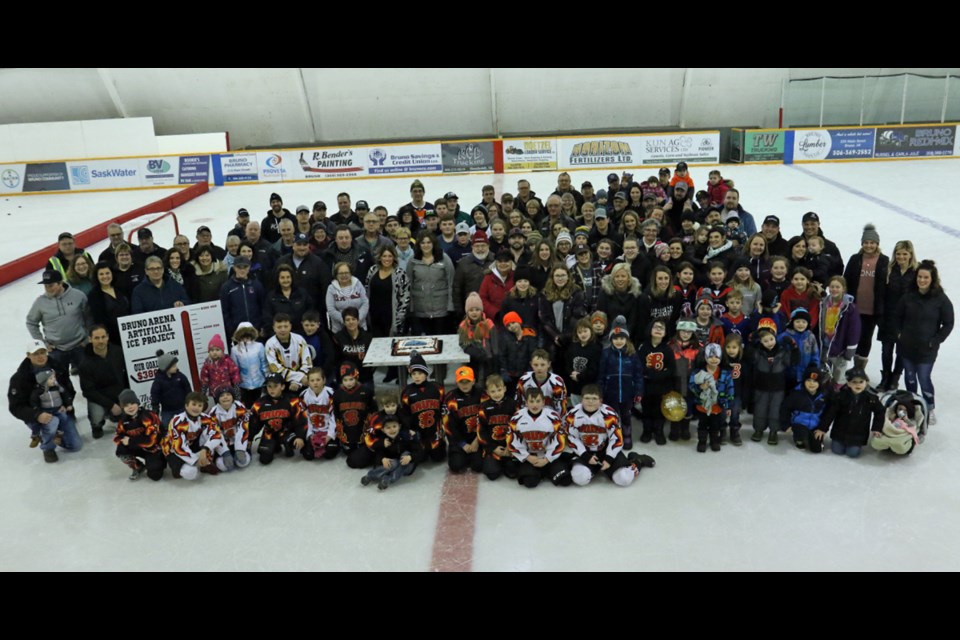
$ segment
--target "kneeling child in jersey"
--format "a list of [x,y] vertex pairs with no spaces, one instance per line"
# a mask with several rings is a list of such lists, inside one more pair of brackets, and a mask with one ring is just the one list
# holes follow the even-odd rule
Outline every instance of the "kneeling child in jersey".
[[216,475],[221,471],[229,470],[221,454],[227,449],[216,420],[204,413],[206,405],[206,396],[198,392],[190,392],[185,396],[184,411],[174,416],[161,443],[163,453],[174,477],[195,480],[200,472]]
[[541,479],[548,478],[557,486],[568,486],[572,481],[566,461],[560,458],[565,446],[565,437],[561,428],[561,420],[559,414],[551,408],[546,406],[543,391],[538,387],[530,387],[524,393],[526,406],[511,418],[507,448],[519,463],[517,479],[519,483],[528,488],[534,488],[539,485]]
[[141,408],[138,395],[133,391],[125,388],[119,395],[119,404],[123,412],[118,421],[116,435],[113,440],[117,446],[116,456],[131,469],[130,480],[137,480],[145,470],[150,480],[159,481],[162,477],[165,465],[159,444],[160,436],[160,420],[156,413]]

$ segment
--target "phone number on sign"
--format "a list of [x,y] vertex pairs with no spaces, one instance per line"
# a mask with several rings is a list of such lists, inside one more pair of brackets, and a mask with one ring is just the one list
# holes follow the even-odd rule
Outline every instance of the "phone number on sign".
[[839,158],[840,157],[853,157],[872,156],[872,150],[868,149],[852,149],[850,150],[835,150],[830,153],[831,157]]

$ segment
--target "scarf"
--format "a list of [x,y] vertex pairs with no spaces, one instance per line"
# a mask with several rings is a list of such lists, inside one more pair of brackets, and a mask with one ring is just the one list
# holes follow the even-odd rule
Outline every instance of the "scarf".
[[732,241],[727,240],[724,244],[716,248],[712,248],[708,249],[705,258],[705,262],[707,262],[717,255],[732,248]]

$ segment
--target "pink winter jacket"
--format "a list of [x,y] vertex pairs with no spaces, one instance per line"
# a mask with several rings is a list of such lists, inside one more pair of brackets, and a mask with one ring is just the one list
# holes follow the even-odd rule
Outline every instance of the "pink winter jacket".
[[209,356],[203,365],[200,373],[202,392],[211,396],[216,390],[226,387],[233,389],[235,398],[239,398],[239,392],[240,374],[239,369],[233,359],[225,355],[215,361]]

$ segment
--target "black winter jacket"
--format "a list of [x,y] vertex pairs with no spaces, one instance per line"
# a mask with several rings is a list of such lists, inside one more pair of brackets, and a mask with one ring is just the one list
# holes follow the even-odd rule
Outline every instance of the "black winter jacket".
[[[874,317],[882,316],[885,308],[884,303],[887,286],[886,279],[889,266],[889,257],[880,254],[876,264],[874,283]],[[847,283],[847,292],[854,297],[854,301],[858,303],[856,299],[862,267],[862,253],[858,253],[851,256],[845,268],[843,276]]]
[[129,387],[129,381],[126,371],[123,353],[119,346],[113,344],[109,345],[106,357],[101,357],[95,354],[91,343],[84,348],[84,358],[79,367],[79,374],[81,389],[84,396],[89,402],[93,402],[103,407],[109,408],[118,402],[118,397],[121,391]]
[[865,446],[868,442],[870,431],[881,432],[884,418],[884,409],[876,394],[866,390],[859,394],[854,394],[849,387],[845,387],[832,397],[817,429],[826,432],[832,424],[831,439],[847,446]]
[[37,418],[44,410],[39,408],[34,408],[31,403],[31,395],[37,384],[35,376],[38,371],[45,368],[53,369],[56,375],[57,381],[64,390],[61,395],[64,406],[72,406],[75,391],[66,368],[51,359],[42,367],[34,368],[28,357],[24,358],[14,375],[11,377],[8,389],[8,401],[10,413],[28,425],[35,423]]
[[904,357],[919,365],[935,362],[940,345],[951,334],[954,324],[954,311],[952,303],[943,291],[921,294],[918,290],[914,289],[904,295],[897,307],[897,325],[900,338],[899,342],[900,352]]

